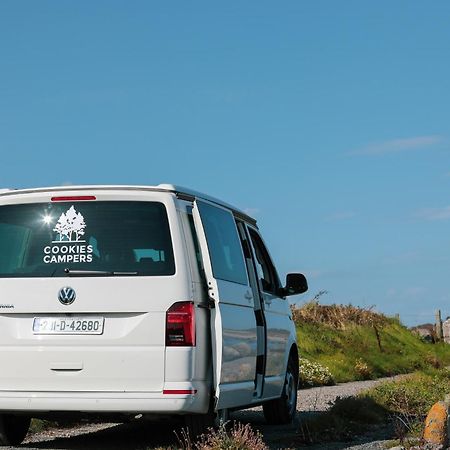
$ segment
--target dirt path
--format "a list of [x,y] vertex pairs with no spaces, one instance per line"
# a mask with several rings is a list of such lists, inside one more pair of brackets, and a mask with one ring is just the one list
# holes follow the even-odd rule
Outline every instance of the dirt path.
[[[138,421],[126,424],[90,424],[75,428],[50,429],[28,436],[24,444],[18,448],[37,449],[56,449],[73,450],[80,449],[87,450],[144,449],[162,446],[177,446],[177,440],[173,431],[177,424],[172,421],[162,421],[153,423]],[[265,424],[262,409],[258,408],[236,412],[231,415],[231,419],[251,423],[253,427],[261,431],[267,444],[273,449],[291,447],[290,438],[294,437],[300,420],[306,415],[326,410],[329,406],[338,396],[343,397],[354,395],[387,379],[356,382],[341,384],[336,386],[306,389],[299,392],[298,408],[300,412],[296,424],[285,426],[269,426]],[[309,450],[323,449],[338,450],[344,449],[363,450],[373,450],[383,448],[380,442],[386,437],[386,433],[380,429],[377,433],[360,438],[351,444],[339,443],[308,447]]]

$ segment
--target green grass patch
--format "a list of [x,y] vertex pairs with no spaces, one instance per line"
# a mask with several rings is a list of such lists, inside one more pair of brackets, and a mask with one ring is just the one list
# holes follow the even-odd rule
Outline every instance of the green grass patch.
[[371,398],[375,403],[387,410],[396,421],[396,428],[400,436],[410,434],[418,436],[422,434],[425,418],[433,404],[444,399],[446,394],[450,393],[450,371],[447,369],[428,369],[428,370],[405,376],[398,380],[381,384],[364,393],[364,396]]
[[385,407],[391,412],[404,414],[425,416],[433,404],[440,400],[443,400],[446,394],[450,393],[450,371],[446,369],[441,370],[433,369],[428,370],[406,376],[394,381],[383,383],[367,391],[364,395],[369,396],[374,399],[377,403]]
[[[336,305],[324,306],[313,304],[298,309],[308,308],[306,314],[293,314],[296,321],[298,343],[301,356],[312,362],[328,368],[336,382],[343,382],[375,378],[413,372],[419,370],[450,365],[450,345],[445,343],[431,344],[426,342],[397,321],[369,311],[361,310],[359,317],[354,307]],[[320,308],[326,308],[325,313],[329,316],[321,315]],[[346,321],[346,312],[351,316]],[[311,314],[312,309],[320,311]]]
[[445,395],[450,392],[450,371],[446,369],[428,369],[428,370],[406,375],[394,381],[385,382],[355,397],[338,398],[328,411],[302,422],[297,436],[297,442],[301,444],[318,442],[335,441],[346,441],[369,430],[374,427],[391,424],[393,436],[403,442],[408,438],[418,438],[422,435],[425,417],[433,404],[444,399]]

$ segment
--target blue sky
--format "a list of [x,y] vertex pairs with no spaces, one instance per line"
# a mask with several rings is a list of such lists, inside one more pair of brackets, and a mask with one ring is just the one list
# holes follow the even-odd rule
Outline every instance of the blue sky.
[[444,316],[450,315],[450,145],[450,2],[388,1],[184,2],[116,1],[5,1],[0,2],[0,184],[7,188],[66,184],[155,184],[167,181],[210,193],[251,212],[257,218],[282,276],[289,271],[305,271],[311,284],[308,299],[320,290],[328,290],[322,301],[372,306],[388,314],[399,313],[407,325],[432,320],[434,309],[441,308]]

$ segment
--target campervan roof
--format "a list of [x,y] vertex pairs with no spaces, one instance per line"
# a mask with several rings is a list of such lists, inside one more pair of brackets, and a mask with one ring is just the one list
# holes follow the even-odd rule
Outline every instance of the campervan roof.
[[130,190],[166,192],[170,192],[176,194],[178,197],[193,200],[196,198],[203,199],[230,209],[238,216],[240,216],[246,220],[256,224],[256,220],[241,210],[221,200],[203,193],[187,188],[181,186],[170,184],[161,184],[154,186],[122,185],[77,185],[60,186],[36,188],[16,189],[0,189],[0,197],[12,195],[46,192],[80,191],[99,190]]

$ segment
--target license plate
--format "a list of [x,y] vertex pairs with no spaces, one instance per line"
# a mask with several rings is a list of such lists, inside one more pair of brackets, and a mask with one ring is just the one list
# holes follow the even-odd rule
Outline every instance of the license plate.
[[56,334],[79,335],[99,335],[103,333],[104,319],[103,317],[35,317],[33,323],[33,334]]

